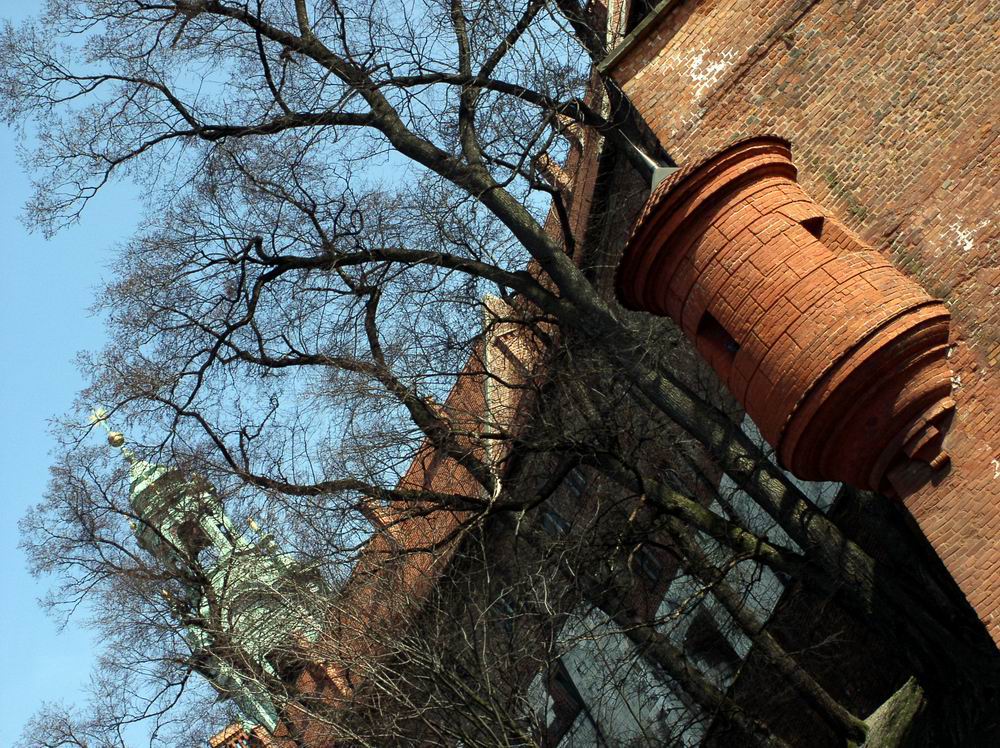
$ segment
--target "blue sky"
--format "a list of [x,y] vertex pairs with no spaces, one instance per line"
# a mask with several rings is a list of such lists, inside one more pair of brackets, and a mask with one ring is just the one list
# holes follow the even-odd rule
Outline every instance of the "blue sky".
[[[14,134],[0,125],[0,236],[4,237],[0,273],[0,425],[0,567],[4,584],[0,598],[0,747],[13,745],[24,723],[44,700],[80,701],[97,651],[90,632],[74,621],[61,633],[36,603],[45,588],[28,575],[24,556],[18,548],[17,521],[45,490],[52,443],[47,430],[47,419],[66,412],[83,383],[72,361],[78,350],[99,348],[104,340],[101,321],[86,314],[112,259],[115,244],[132,231],[139,213],[135,194],[127,187],[117,186],[99,197],[80,224],[47,241],[39,235],[29,234],[17,219],[31,186],[16,160]],[[0,18],[23,16],[34,4],[0,0]]]
[[[51,241],[26,231],[18,219],[30,191],[30,181],[17,162],[15,134],[0,124],[0,235],[2,239],[0,276],[0,420],[0,566],[3,581],[0,608],[0,748],[12,746],[25,723],[44,701],[83,702],[89,675],[99,651],[91,631],[82,627],[83,614],[61,631],[36,603],[45,593],[44,583],[30,577],[18,541],[17,520],[44,496],[54,443],[48,432],[48,419],[66,414],[83,384],[73,360],[80,350],[99,350],[105,342],[102,321],[87,314],[105,278],[109,276],[117,245],[131,234],[139,218],[139,195],[129,184],[111,184],[88,206],[80,224],[63,230]],[[41,3],[0,0],[0,20],[18,21],[33,12]],[[370,165],[374,173],[393,174],[396,182],[406,165],[390,159]]]
[[47,419],[66,412],[83,383],[72,361],[77,350],[99,348],[103,340],[101,321],[86,314],[113,254],[113,245],[133,228],[138,207],[128,189],[115,189],[102,196],[79,224],[48,241],[27,232],[17,219],[30,184],[16,163],[12,133],[5,128],[0,130],[0,233],[3,237],[3,265],[0,271],[0,402],[2,406],[0,468],[4,480],[0,489],[0,566],[3,570],[3,593],[0,598],[0,645],[3,649],[0,694],[0,746],[11,746],[24,721],[42,700],[75,700],[86,681],[95,651],[89,632],[72,623],[61,633],[35,602],[45,589],[27,574],[24,556],[18,549],[17,519],[43,495],[53,443],[47,431]]

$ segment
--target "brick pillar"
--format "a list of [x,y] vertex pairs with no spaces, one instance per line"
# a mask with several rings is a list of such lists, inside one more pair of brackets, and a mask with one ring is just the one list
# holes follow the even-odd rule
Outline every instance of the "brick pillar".
[[948,462],[941,443],[954,407],[946,356],[950,315],[946,309],[810,199],[797,184],[788,142],[772,136],[738,142],[704,161],[673,174],[650,197],[629,240],[616,280],[618,296],[627,307],[672,317],[702,353],[773,446],[782,465],[803,479],[841,481],[858,487],[894,493],[892,476],[911,471],[915,461],[937,471]]

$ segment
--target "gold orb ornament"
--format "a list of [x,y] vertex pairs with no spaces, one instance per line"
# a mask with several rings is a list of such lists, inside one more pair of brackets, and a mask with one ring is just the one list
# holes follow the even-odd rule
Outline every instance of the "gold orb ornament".
[[124,435],[121,432],[113,431],[108,433],[108,442],[112,447],[119,448],[124,445],[125,441]]

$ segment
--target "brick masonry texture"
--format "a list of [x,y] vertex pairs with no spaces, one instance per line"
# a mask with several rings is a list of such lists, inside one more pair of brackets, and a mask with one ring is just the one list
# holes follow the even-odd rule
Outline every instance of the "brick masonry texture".
[[774,446],[783,465],[803,479],[842,481],[861,488],[883,489],[883,475],[916,458],[940,468],[947,458],[939,451],[942,421],[951,415],[951,372],[945,361],[950,317],[947,309],[823,212],[796,184],[788,143],[772,135],[744,140],[673,175],[654,191],[628,244],[618,274],[618,292],[627,306],[670,315],[683,329]]
[[239,723],[233,723],[208,740],[209,748],[271,748],[274,744],[264,728],[258,726],[249,730]]
[[952,317],[949,366],[954,370],[955,415],[943,441],[952,463],[937,474],[917,469],[894,478],[895,489],[993,636],[1000,643],[1000,337],[1000,226],[994,218],[998,189],[998,70],[995,39],[999,10],[991,2],[839,2],[690,0],[677,4],[611,70],[677,163],[690,164],[741,138],[771,131],[791,141],[803,190],[844,224],[848,242],[852,231],[949,307]]

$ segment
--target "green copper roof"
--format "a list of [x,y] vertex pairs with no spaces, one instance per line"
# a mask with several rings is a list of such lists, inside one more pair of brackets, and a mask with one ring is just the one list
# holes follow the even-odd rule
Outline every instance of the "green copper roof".
[[[316,609],[323,596],[319,577],[282,550],[272,536],[261,531],[254,521],[248,522],[256,540],[245,538],[226,514],[216,490],[201,477],[188,475],[177,469],[139,459],[125,444],[124,435],[109,429],[108,442],[120,450],[130,465],[130,505],[138,521],[132,524],[140,545],[165,567],[179,572],[176,579],[185,580],[187,605],[194,615],[186,619],[186,637],[198,670],[227,698],[232,698],[245,717],[273,731],[277,724],[279,711],[257,674],[279,679],[272,656],[284,650],[295,640],[315,640],[319,633],[321,617]],[[108,429],[106,413],[97,412],[92,420]],[[205,628],[208,621],[217,621],[220,629]],[[173,615],[186,616],[179,607]],[[221,651],[214,642],[226,642]],[[250,662],[257,675],[246,670]]]

